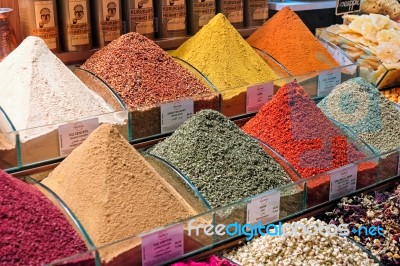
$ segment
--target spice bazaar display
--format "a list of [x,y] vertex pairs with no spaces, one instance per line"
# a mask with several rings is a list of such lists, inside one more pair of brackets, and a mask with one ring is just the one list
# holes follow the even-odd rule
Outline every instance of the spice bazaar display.
[[[151,229],[192,216],[197,213],[194,208],[189,205],[164,178],[160,176],[144,158],[121,136],[116,128],[110,125],[102,125],[97,129],[57,167],[41,182],[56,193],[71,209],[77,216],[96,246],[102,246]],[[118,246],[100,254],[102,261],[108,262],[114,259],[120,254],[141,243],[130,243],[130,245]]]
[[[60,205],[56,206],[56,200],[53,196],[49,200],[38,188],[24,182],[0,170],[0,265],[42,265],[47,264],[53,261],[77,254],[85,251],[89,248],[86,244],[81,236],[70,223],[71,217],[64,216]],[[88,257],[74,260],[76,263],[93,260],[93,258]]]
[[400,49],[398,49],[400,42],[400,24],[392,20],[387,16],[374,14],[368,15],[344,15],[344,25],[333,25],[321,31],[318,36],[337,45],[341,48],[360,65],[360,75],[379,89],[398,84],[400,83]]
[[122,36],[96,53],[85,62],[82,67],[98,76],[117,92],[129,109],[131,114],[133,129],[133,138],[138,139],[171,131],[175,128],[163,129],[162,124],[161,104],[182,100],[191,100],[192,111],[188,111],[188,116],[202,109],[219,109],[219,97],[210,84],[195,70],[183,62],[175,60],[151,40],[137,33],[129,33]]
[[251,47],[246,42],[223,14],[217,14],[213,19],[192,37],[170,54],[191,64],[209,79],[221,94],[222,98],[221,109],[223,114],[229,117],[241,115],[246,113],[246,94],[247,86],[275,80],[290,76],[281,70],[270,67],[256,51]]

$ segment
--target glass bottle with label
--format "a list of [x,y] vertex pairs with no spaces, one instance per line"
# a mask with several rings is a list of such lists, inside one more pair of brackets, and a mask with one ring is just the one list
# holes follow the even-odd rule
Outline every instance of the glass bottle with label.
[[94,46],[99,47],[103,47],[112,41],[118,38],[122,33],[122,25],[121,4],[121,0],[99,0],[95,1],[91,1],[92,19],[92,28],[93,40]]
[[216,0],[187,0],[187,18],[188,34],[193,35],[196,33],[214,17],[216,13]]
[[36,36],[42,38],[50,50],[57,52],[59,51],[59,40],[58,29],[57,12],[55,0],[18,0],[19,9],[19,13],[21,25],[21,29],[24,39],[28,36]]
[[219,13],[223,13],[234,27],[238,29],[243,28],[244,24],[243,11],[243,0],[217,0],[217,12]]
[[123,0],[123,15],[125,23],[126,28],[126,32],[137,32],[151,39],[154,39],[154,30],[155,32],[154,23],[154,6],[152,0]]
[[91,33],[90,12],[89,0],[58,0],[57,5],[59,9],[60,22],[61,42],[63,51],[69,52],[74,51],[81,51],[90,50],[92,47]]
[[244,0],[244,26],[247,27],[261,26],[267,20],[269,16],[268,14],[269,10],[268,9],[268,5],[269,1],[267,0]]
[[157,38],[161,38],[182,37],[187,35],[186,30],[186,5],[185,0],[154,0],[155,7],[156,21],[156,25],[155,29]]
[[10,22],[9,15],[13,10],[14,9],[8,8],[0,8],[0,62],[18,46],[18,45],[15,34]]

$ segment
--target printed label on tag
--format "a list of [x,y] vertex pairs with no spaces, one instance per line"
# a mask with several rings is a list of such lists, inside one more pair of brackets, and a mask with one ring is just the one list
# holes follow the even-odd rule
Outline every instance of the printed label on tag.
[[184,235],[183,224],[178,224],[158,231],[144,236],[142,238],[142,266],[148,266],[159,265],[166,261],[174,259],[179,257],[184,254]]
[[323,97],[327,95],[333,90],[336,85],[340,84],[341,80],[341,73],[339,69],[335,69],[333,70],[329,70],[321,73],[318,77],[318,97]]
[[98,118],[89,119],[84,121],[75,122],[67,124],[61,125],[58,128],[59,139],[60,157],[64,157],[68,155],[77,147],[84,142],[89,135],[99,126],[99,122]]
[[357,165],[352,164],[345,167],[332,172],[330,175],[330,189],[329,200],[334,200],[332,199],[338,198],[355,191],[357,182]]
[[263,105],[271,100],[273,96],[274,86],[275,85],[272,82],[248,87],[247,90],[246,109],[246,113],[251,113],[258,112],[258,111]]
[[36,27],[32,31],[33,35],[42,38],[45,42],[49,49],[57,49],[57,30],[55,26],[55,17],[53,1],[34,1],[35,13]]
[[193,100],[189,99],[187,100],[182,100],[169,103],[161,104],[161,133],[166,133],[171,132],[175,130],[188,119],[193,115],[194,109],[194,105]]
[[69,15],[71,24],[67,26],[67,31],[71,36],[71,44],[74,46],[82,45],[86,45],[90,43],[89,34],[90,29],[88,22],[88,15],[87,2],[84,0],[69,0]]
[[254,198],[251,202],[247,204],[247,224],[254,224],[260,222],[263,224],[269,223],[279,219],[280,203],[280,191],[277,191],[270,194]]

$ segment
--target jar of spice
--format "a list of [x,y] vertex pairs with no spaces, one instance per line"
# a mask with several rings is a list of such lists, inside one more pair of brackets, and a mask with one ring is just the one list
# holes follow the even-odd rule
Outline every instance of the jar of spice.
[[18,46],[15,34],[11,25],[9,18],[10,13],[14,10],[10,8],[0,8],[0,62],[10,53]]
[[244,0],[244,26],[247,27],[261,26],[268,18],[269,17],[268,12],[269,12],[268,7],[268,0]]
[[123,0],[123,14],[126,27],[126,32],[137,32],[151,39],[154,39],[154,6],[152,0]]
[[36,0],[19,0],[19,13],[21,25],[21,30],[24,38],[31,36],[35,36],[39,37],[44,40],[49,49],[55,52],[59,52],[59,42],[58,29],[57,12],[55,0],[48,0],[44,1]]
[[99,0],[95,1],[91,1],[92,18],[93,38],[93,42],[96,47],[103,47],[119,37],[122,33],[122,25],[121,4],[121,0]]
[[162,38],[181,37],[186,36],[186,7],[185,0],[161,0],[159,1],[154,1],[155,5],[156,23],[156,35],[158,38]]
[[193,35],[196,33],[213,18],[216,13],[216,0],[187,0],[187,18],[188,34]]
[[243,0],[218,0],[217,3],[217,12],[225,15],[233,26],[238,29],[243,28],[244,24],[243,11]]
[[81,51],[90,50],[92,47],[91,33],[90,12],[89,0],[58,0],[57,4],[59,8],[60,23],[61,41],[63,50],[68,52],[75,51]]

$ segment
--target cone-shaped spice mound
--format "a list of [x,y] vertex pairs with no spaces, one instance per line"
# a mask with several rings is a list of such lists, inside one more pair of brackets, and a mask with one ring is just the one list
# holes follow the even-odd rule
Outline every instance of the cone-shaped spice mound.
[[[216,87],[222,94],[224,99],[223,106],[223,113],[229,116],[245,113],[245,94],[242,95],[241,99],[235,99],[239,94],[244,92],[246,86],[268,81],[279,79],[279,77],[241,36],[228,20],[223,14],[217,14],[209,23],[172,53],[172,55],[187,61],[203,73]],[[224,91],[229,89],[231,91]]]
[[[17,130],[21,130],[38,127],[55,123],[112,112],[113,110],[102,98],[84,85],[48,48],[42,39],[30,36],[23,41],[15,50],[0,63],[0,105],[4,110]],[[45,127],[37,132],[48,131]]]
[[43,265],[53,261],[81,253],[87,250],[86,245],[58,208],[38,190],[34,187],[0,170],[0,265]]
[[400,147],[400,113],[389,99],[380,93],[378,89],[362,78],[356,78],[347,81],[339,85],[326,97],[317,105],[327,116],[332,118],[355,131],[363,140],[378,151],[383,153]]
[[293,82],[284,85],[273,98],[271,101],[264,105],[258,114],[243,126],[243,130],[253,136],[260,139],[270,145],[280,153],[292,164],[302,177],[306,178],[331,170],[364,158],[365,156],[336,128],[298,84]]
[[267,191],[271,189],[283,186],[291,182],[288,175],[261,147],[256,140],[245,134],[230,120],[218,112],[209,110],[203,110],[184,123],[172,136],[152,148],[151,153],[165,159],[170,162],[182,171],[199,190],[212,207],[226,206],[241,199]]
[[[188,217],[196,213],[177,193],[123,137],[119,134],[116,128],[109,125],[102,125],[91,134],[88,139],[70,154],[43,182],[57,193],[69,206],[81,222],[94,242],[96,246],[101,246],[126,237],[135,234]],[[113,255],[119,254],[122,250],[112,250],[111,254],[102,255],[102,259],[110,260]]]
[[250,45],[268,53],[283,65],[293,75],[299,75],[338,67],[339,65],[302,21],[295,12],[294,13],[289,7],[285,7],[277,13],[252,34],[247,40]]

